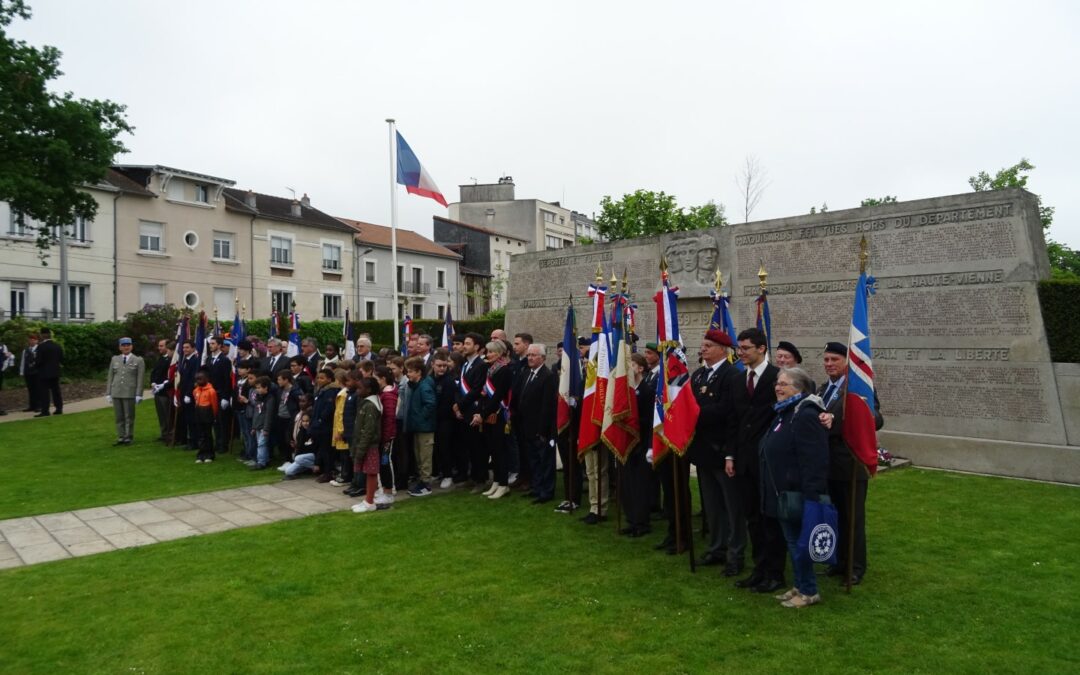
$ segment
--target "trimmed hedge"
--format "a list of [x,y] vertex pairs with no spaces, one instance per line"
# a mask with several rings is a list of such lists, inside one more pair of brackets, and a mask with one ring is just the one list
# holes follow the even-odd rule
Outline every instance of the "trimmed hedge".
[[[53,324],[16,318],[0,323],[0,341],[17,356],[26,345],[28,335],[47,325],[53,330],[53,339],[64,348],[63,375],[74,377],[88,377],[103,373],[112,355],[117,353],[117,343],[120,337],[131,336],[135,343],[135,351],[146,359],[148,372],[157,358],[156,341],[162,337],[170,339],[174,337],[180,310],[167,306],[149,306],[142,311],[129,314],[123,322],[106,322],[86,324]],[[321,347],[327,343],[342,344],[342,321],[313,321],[301,323],[301,337],[315,337]],[[355,334],[369,333],[375,349],[384,346],[393,346],[393,321],[354,321]],[[494,329],[503,327],[503,322],[492,320],[455,321],[455,330],[459,332],[477,332],[487,338]],[[430,334],[439,344],[444,322],[436,320],[415,320],[413,324],[415,332]],[[265,341],[268,335],[269,319],[246,321],[248,333]],[[222,330],[231,330],[231,320],[222,322]]]
[[1080,305],[1080,281],[1053,279],[1039,283],[1038,293],[1052,361],[1062,363],[1080,363],[1080,322],[1074,313]]

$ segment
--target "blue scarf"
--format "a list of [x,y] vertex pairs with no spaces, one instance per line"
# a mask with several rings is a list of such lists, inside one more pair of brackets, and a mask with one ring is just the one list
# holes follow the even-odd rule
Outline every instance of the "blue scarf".
[[806,393],[800,393],[788,398],[783,401],[778,401],[773,407],[775,412],[780,413],[806,396]]

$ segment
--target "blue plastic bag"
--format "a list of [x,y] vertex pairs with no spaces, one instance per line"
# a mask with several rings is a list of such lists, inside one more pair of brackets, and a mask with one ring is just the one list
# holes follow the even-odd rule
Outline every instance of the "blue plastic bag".
[[834,506],[830,504],[806,500],[803,506],[802,528],[798,542],[798,552],[801,557],[806,556],[814,563],[826,563],[830,565],[837,565],[838,519],[837,512]]

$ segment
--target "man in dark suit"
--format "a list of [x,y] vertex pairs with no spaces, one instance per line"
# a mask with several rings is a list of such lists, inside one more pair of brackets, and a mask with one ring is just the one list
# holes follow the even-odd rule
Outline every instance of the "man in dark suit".
[[191,340],[185,340],[181,348],[183,357],[179,363],[180,383],[180,389],[179,393],[181,406],[179,418],[174,433],[174,443],[186,443],[187,449],[197,449],[198,435],[192,399],[192,395],[195,385],[195,377],[200,367],[200,358]]
[[19,373],[24,379],[28,397],[28,405],[24,412],[37,412],[40,408],[40,398],[36,360],[36,350],[38,346],[38,336],[35,332],[28,335],[28,344],[22,351],[19,363]]
[[159,356],[152,369],[150,380],[159,424],[159,442],[171,443],[173,432],[174,417],[173,398],[173,381],[167,376],[175,346],[166,339],[159,339],[157,345]]
[[738,355],[746,371],[731,379],[735,414],[732,418],[735,427],[729,430],[725,469],[728,476],[736,478],[751,541],[754,566],[752,575],[735,583],[737,587],[748,588],[753,592],[770,593],[784,587],[784,570],[786,559],[786,545],[778,521],[761,513],[760,484],[759,443],[775,415],[773,407],[776,402],[775,386],[778,369],[767,361],[766,336],[759,328],[749,328],[738,334]]
[[307,362],[306,367],[312,380],[321,369],[322,355],[318,350],[317,341],[311,337],[306,337],[301,342],[301,354]]
[[[829,342],[825,347],[823,359],[825,372],[829,380],[818,391],[827,410],[821,414],[822,424],[829,424],[829,446],[830,450],[828,483],[830,498],[837,510],[839,530],[837,544],[838,564],[828,570],[829,576],[843,576],[848,572],[848,536],[850,519],[853,511],[855,521],[854,540],[854,554],[852,560],[852,583],[858,585],[861,581],[867,568],[865,525],[865,506],[869,475],[860,462],[855,459],[842,437],[845,386],[848,369],[847,346],[838,342]],[[878,430],[883,426],[883,419],[880,413],[880,400],[875,394],[875,425]],[[855,477],[855,495],[852,501],[851,486],[853,472]]]
[[40,330],[41,341],[36,351],[36,361],[38,380],[40,387],[40,401],[39,412],[35,417],[49,416],[50,394],[56,414],[63,414],[63,401],[59,382],[61,364],[63,357],[63,349],[52,340],[51,330],[47,327]]
[[232,417],[231,408],[233,397],[233,378],[232,363],[228,356],[229,343],[224,341],[220,338],[210,337],[207,341],[209,352],[206,364],[209,374],[210,382],[217,394],[219,401],[219,413],[216,417],[214,425],[215,453],[227,453],[232,429]]
[[556,378],[545,364],[546,348],[543,344],[530,344],[526,349],[523,367],[518,376],[519,381],[517,390],[511,399],[512,417],[512,429],[516,433],[519,446],[528,460],[531,494],[535,504],[547,503],[553,499],[555,486],[555,451],[549,442],[555,437],[555,411],[557,391]]
[[263,359],[262,370],[271,377],[272,382],[276,380],[277,375],[284,370],[288,370],[289,366],[289,359],[284,352],[281,341],[276,338],[271,338],[267,343],[268,355]]
[[625,464],[621,468],[623,477],[620,483],[620,501],[628,523],[619,533],[635,538],[651,533],[650,518],[653,472],[646,456],[652,444],[653,418],[655,399],[655,383],[649,376],[649,369],[645,356],[635,352],[631,357],[631,368],[635,377],[635,396],[638,414],[639,440],[628,454]]
[[[511,486],[531,494],[532,467],[527,444],[523,443],[517,433],[513,432],[506,438],[506,449],[508,470],[512,477]],[[527,363],[527,349],[534,342],[530,333],[517,333],[511,344],[509,368],[511,373],[511,400],[521,395],[521,390],[530,369]]]
[[463,340],[463,351],[466,361],[462,366],[454,410],[460,426],[459,445],[461,451],[469,454],[469,478],[473,485],[473,489],[477,494],[483,490],[488,478],[488,463],[480,427],[471,425],[474,414],[479,412],[479,401],[486,379],[488,365],[481,356],[483,348],[483,337],[476,333],[466,333]]
[[696,370],[691,377],[691,385],[700,410],[694,438],[688,450],[689,459],[696,465],[704,513],[710,526],[708,537],[701,561],[701,565],[724,565],[725,576],[735,576],[742,571],[746,536],[741,504],[734,486],[724,486],[735,481],[725,473],[724,448],[730,428],[730,418],[734,414],[732,377],[738,377],[737,369],[728,361],[729,350],[734,346],[729,336],[720,330],[712,329],[706,332],[699,351],[704,365]]

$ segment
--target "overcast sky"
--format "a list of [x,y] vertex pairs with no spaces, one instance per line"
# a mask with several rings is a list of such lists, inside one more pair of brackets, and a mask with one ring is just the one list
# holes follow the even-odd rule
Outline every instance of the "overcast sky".
[[[306,2],[189,0],[168,4],[112,0],[29,0],[34,17],[8,27],[14,36],[63,50],[61,90],[124,103],[135,129],[122,163],[161,164],[233,179],[239,188],[286,196],[290,186],[330,214],[389,224],[388,116],[392,118],[450,202],[458,199],[458,185],[513,175],[519,198],[542,198],[588,214],[598,210],[600,198],[641,188],[668,191],[685,207],[713,200],[726,204],[731,220],[741,220],[742,203],[733,177],[747,155],[757,156],[772,180],[751,220],[807,213],[811,206],[854,207],[866,196],[895,195],[903,200],[967,192],[969,175],[1005,167],[1026,156],[1036,167],[1028,187],[1058,209],[1051,236],[1080,248],[1080,110],[1080,4],[1073,2],[584,2]],[[400,225],[431,236],[430,215],[446,211],[432,201],[400,193]]]

